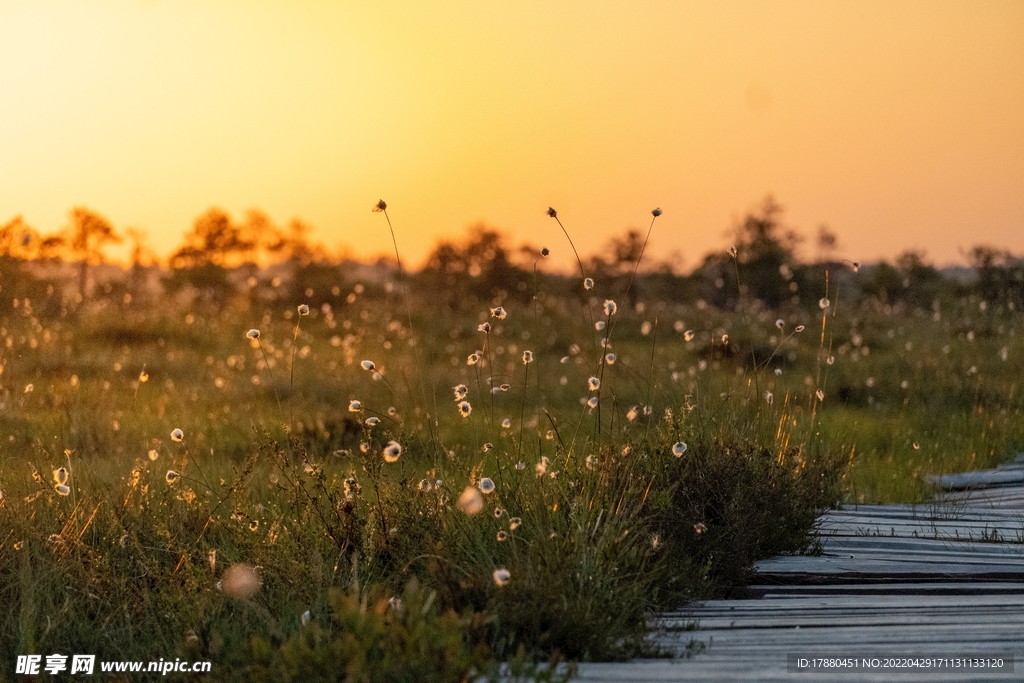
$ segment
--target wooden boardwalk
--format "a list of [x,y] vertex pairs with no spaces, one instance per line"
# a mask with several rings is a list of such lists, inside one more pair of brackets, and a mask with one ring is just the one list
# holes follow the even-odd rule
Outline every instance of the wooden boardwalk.
[[[1024,455],[995,470],[934,478],[932,482],[945,491],[932,504],[859,506],[830,512],[821,517],[819,533],[825,550],[821,556],[785,556],[759,562],[756,582],[745,599],[709,601],[677,613],[663,615],[657,640],[665,647],[681,652],[691,639],[705,644],[705,650],[689,659],[640,660],[624,664],[583,664],[579,682],[677,681],[1024,681]],[[954,660],[1003,658],[1003,670],[959,667],[954,669],[908,668],[908,664],[925,664],[923,658]],[[857,660],[859,669],[797,671],[791,658]]]

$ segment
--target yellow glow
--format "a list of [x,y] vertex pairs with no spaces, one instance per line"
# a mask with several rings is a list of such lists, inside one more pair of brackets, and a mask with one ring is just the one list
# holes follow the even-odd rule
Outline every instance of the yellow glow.
[[214,204],[240,217],[247,208],[261,208],[280,224],[297,215],[315,226],[317,239],[367,256],[391,251],[386,225],[369,207],[386,198],[404,257],[416,265],[435,241],[481,220],[532,243],[552,247],[556,265],[569,268],[572,254],[544,209],[553,205],[585,255],[628,227],[647,227],[650,208],[663,207],[649,253],[660,259],[679,251],[686,267],[729,243],[723,235],[734,219],[770,191],[788,208],[788,221],[808,234],[825,222],[839,234],[842,254],[863,262],[916,246],[941,263],[961,259],[959,250],[981,242],[1024,250],[1024,2],[664,2],[368,3],[184,0],[73,2],[7,0],[0,9],[0,222],[19,214],[45,233],[62,227],[71,206],[86,204],[120,227],[142,227],[160,254],[171,252],[196,216]]

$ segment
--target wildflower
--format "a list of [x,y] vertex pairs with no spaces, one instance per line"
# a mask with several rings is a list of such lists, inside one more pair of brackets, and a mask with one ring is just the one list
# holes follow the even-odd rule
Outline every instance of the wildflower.
[[362,408],[361,401],[357,400],[350,400],[348,408],[349,412],[354,412],[352,413],[360,412]]
[[401,455],[402,451],[402,446],[397,441],[391,440],[383,450],[383,456],[385,461],[389,463],[393,463],[397,461]]
[[779,330],[783,330],[785,325],[785,321],[781,318],[776,320],[775,325]]
[[309,610],[305,610],[301,616],[300,620],[303,627],[308,626],[311,621],[311,614]]
[[471,516],[478,514],[483,509],[483,500],[480,491],[475,487],[471,486],[467,486],[460,495],[457,502],[458,508],[465,514]]
[[251,340],[255,340],[260,338],[260,330],[253,328],[246,333],[246,337]]
[[514,530],[518,528],[522,523],[521,517],[511,517],[509,520],[509,526],[510,530]]
[[180,475],[176,471],[172,470],[168,470],[165,476],[165,480],[168,484],[172,484],[178,479]]
[[586,277],[584,280],[584,286],[585,290],[591,290],[594,286],[594,282],[592,278]]
[[470,414],[472,410],[471,404],[467,401],[463,400],[457,406],[459,412],[462,417],[467,418]]
[[828,298],[827,298],[822,297],[819,301],[819,308],[823,309],[827,309],[830,305],[830,302]]
[[511,577],[510,573],[507,569],[501,568],[495,570],[492,575],[495,583],[498,587],[502,587],[508,583]]
[[672,452],[674,456],[678,458],[682,456],[687,450],[687,444],[683,442],[676,442],[672,447]]
[[764,397],[768,405],[772,405],[773,401],[773,395],[771,391],[766,391]]
[[533,362],[534,358],[533,354],[531,350],[526,350],[523,352],[522,359],[524,364],[528,364]]
[[303,316],[308,316],[310,311],[308,304],[302,304],[297,307],[297,311],[300,317]]
[[368,360],[363,360],[360,364],[362,368],[367,371],[372,371],[376,370],[374,361]]
[[479,488],[482,493],[487,494],[492,493],[495,489],[495,485],[493,481],[489,478],[485,477],[480,480],[479,484]]
[[468,387],[464,384],[460,384],[452,388],[455,396],[455,401],[464,400],[468,393]]
[[490,309],[491,315],[496,318],[500,320],[506,318],[507,313],[503,307],[499,306],[498,307]]
[[232,565],[224,572],[221,582],[221,590],[230,597],[241,600],[250,598],[258,591],[261,585],[261,579],[254,568],[245,564],[238,563]]
[[550,254],[550,250],[546,247],[541,248],[541,253],[542,257],[546,257]]
[[662,211],[659,206],[659,208],[652,209],[652,214],[655,218],[661,215],[662,215]]
[[511,421],[509,418],[505,418],[501,423],[501,427],[507,429],[511,427]]
[[183,431],[179,428],[175,428],[170,434],[172,441],[179,442],[183,442]]
[[470,354],[467,358],[467,365],[474,365],[478,363],[481,358],[481,353],[475,352]]
[[609,299],[604,301],[603,306],[604,315],[609,316],[614,315],[617,311],[617,305],[615,301]]
[[417,486],[418,491],[423,492],[429,492],[432,487],[432,482],[428,479],[422,479]]
[[63,485],[67,483],[69,473],[67,469],[63,466],[53,471],[53,478],[55,483],[59,485]]
[[819,401],[823,401],[825,396],[823,391],[819,388],[816,392],[816,396]]
[[695,336],[695,332],[692,330],[687,330],[684,334],[684,340],[688,342],[693,340]]
[[617,359],[616,353],[608,353],[605,357],[605,362],[609,365],[614,364]]
[[550,217],[555,218],[557,217],[557,213],[555,209],[553,207],[549,207],[547,210],[547,215]]
[[491,326],[489,322],[485,322],[478,325],[478,330],[486,334],[491,331]]
[[596,408],[599,402],[597,396],[592,396],[587,402],[587,406],[592,409]]
[[496,540],[499,542],[503,542],[507,539],[508,533],[503,530],[499,530],[496,535]]
[[365,420],[365,424],[371,427],[377,426],[380,422],[379,418],[375,417],[376,416],[371,416]]
[[536,476],[540,477],[544,475],[547,471],[550,462],[547,456],[542,456],[540,461],[535,465]]
[[387,206],[386,202],[381,198],[374,206],[372,210],[374,212],[380,212],[385,211]]
[[67,496],[70,492],[70,488],[65,485],[58,485],[54,487],[58,494],[62,496]]
[[600,387],[601,382],[599,378],[593,376],[588,379],[588,387],[590,391],[597,391]]

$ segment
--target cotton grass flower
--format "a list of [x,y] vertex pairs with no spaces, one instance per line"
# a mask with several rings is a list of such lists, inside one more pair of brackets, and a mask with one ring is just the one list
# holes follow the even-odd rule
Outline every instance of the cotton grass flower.
[[507,540],[508,534],[503,530],[499,530],[496,535],[496,540],[499,542],[503,542]]
[[511,517],[509,520],[509,530],[516,530],[522,523],[522,519],[519,517]]
[[397,462],[401,455],[402,451],[402,447],[396,440],[391,440],[383,450],[383,456],[385,461],[389,463]]
[[557,217],[557,213],[555,209],[554,208],[549,206],[546,213],[550,217],[555,218]]
[[548,456],[542,456],[539,462],[536,463],[535,468],[535,472],[537,477],[543,476],[547,471],[550,462]]
[[168,470],[165,476],[165,480],[168,485],[172,484],[180,477],[179,473],[174,470]]
[[183,431],[179,428],[175,428],[170,434],[172,441],[177,442],[183,442]]
[[499,568],[494,571],[492,575],[494,582],[498,587],[502,587],[510,581],[511,573],[507,569]]
[[594,326],[596,331],[601,331],[605,329],[606,325],[606,321],[602,320],[600,320],[595,322]]
[[432,482],[428,479],[422,479],[417,486],[417,490],[424,493],[429,492],[432,488]]
[[260,338],[260,330],[254,328],[246,331],[246,337],[251,340],[256,340]]
[[454,395],[456,401],[460,401],[466,398],[468,394],[468,387],[464,384],[460,384],[452,388]]
[[592,290],[594,286],[594,282],[592,278],[588,277],[584,279],[584,286],[585,290]]
[[309,610],[303,612],[300,619],[302,627],[308,626],[311,621],[311,614]]
[[611,365],[615,363],[617,359],[616,353],[607,353],[605,356],[605,360],[606,364]]
[[797,333],[804,331],[805,327],[804,325],[799,325],[795,327],[794,331]]
[[600,388],[601,382],[599,378],[593,376],[588,379],[588,387],[590,391],[596,391]]
[[491,316],[501,320],[506,319],[507,313],[503,307],[499,306],[494,308],[490,309]]
[[253,596],[260,588],[262,581],[254,568],[246,564],[237,563],[230,566],[224,573],[221,580],[221,590],[227,595],[235,599],[244,600]]
[[58,494],[62,496],[66,496],[70,494],[70,488],[65,485],[55,485],[55,490]]
[[375,416],[371,416],[365,420],[365,424],[371,427],[377,426],[380,422],[380,419]]
[[683,442],[676,442],[672,447],[672,454],[678,458],[682,456],[687,450],[687,444]]
[[460,511],[469,516],[475,515],[481,512],[483,508],[483,498],[479,489],[473,486],[467,486],[460,495],[456,504]]
[[593,409],[598,406],[599,401],[597,396],[592,396],[586,403],[589,408]]
[[626,416],[627,420],[631,422],[635,420],[639,416],[638,406],[634,405],[627,411]]
[[478,331],[488,334],[491,330],[491,326],[489,322],[485,322],[478,325]]
[[478,486],[480,490],[483,494],[489,494],[493,492],[496,488],[494,482],[489,478],[486,477],[481,479]]
[[651,213],[655,218],[660,216],[661,214],[662,216],[662,211],[659,206],[658,208],[653,209]]
[[348,412],[359,413],[362,409],[361,401],[357,400],[350,400],[348,408]]
[[533,362],[534,358],[532,350],[526,350],[523,352],[522,359],[523,363],[526,364]]
[[381,212],[386,210],[387,206],[386,202],[382,198],[373,206],[372,211],[375,212]]
[[501,427],[507,429],[511,427],[511,421],[509,418],[505,418],[501,423]]
[[783,330],[785,325],[785,321],[781,318],[776,320],[775,325],[779,330]]
[[482,354],[478,353],[479,352],[475,352],[470,354],[467,358],[467,365],[476,365],[480,360]]
[[825,396],[824,392],[820,389],[818,389],[815,393],[816,397],[819,401],[823,401]]
[[819,301],[819,308],[823,309],[827,309],[830,305],[830,302],[828,298],[827,298],[822,297]]
[[304,316],[308,316],[310,311],[308,304],[302,304],[297,307],[297,311],[300,317]]
[[687,343],[688,342],[693,340],[695,336],[695,332],[692,330],[688,330],[684,332],[684,339]]
[[773,393],[770,391],[766,391],[764,397],[768,405],[772,405],[773,403]]
[[472,408],[471,404],[467,401],[463,400],[464,401],[459,402],[457,406],[459,413],[462,417],[467,418],[471,415]]
[[375,371],[376,367],[374,362],[370,360],[364,360],[359,364],[363,370],[370,371]]
[[614,315],[617,311],[617,305],[615,301],[609,299],[604,301],[603,306],[604,315],[609,316]]
[[63,466],[53,471],[53,478],[54,482],[58,485],[62,485],[66,484],[68,480],[69,474],[68,470]]

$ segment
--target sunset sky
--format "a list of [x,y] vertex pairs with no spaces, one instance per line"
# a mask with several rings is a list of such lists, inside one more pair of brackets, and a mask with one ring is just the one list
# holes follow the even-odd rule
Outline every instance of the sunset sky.
[[631,226],[646,230],[653,207],[662,207],[649,253],[687,270],[711,250],[728,247],[727,229],[769,192],[785,206],[787,224],[810,235],[823,223],[839,234],[841,256],[867,262],[918,247],[938,264],[962,261],[962,251],[981,242],[1024,253],[1024,1],[690,2],[533,1],[357,2],[240,0],[0,1],[0,224],[19,214],[42,233],[61,229],[72,206],[85,205],[106,216],[117,228],[142,227],[161,255],[176,247],[196,216],[215,205],[240,218],[247,208],[260,208],[279,224],[297,216],[314,226],[318,241],[367,257],[392,250],[384,217],[369,210],[380,197],[386,199],[404,258],[416,266],[440,236],[460,236],[480,220],[511,234],[513,244],[549,245],[554,267],[573,263],[567,242],[544,210],[554,205],[582,254],[590,254]]

